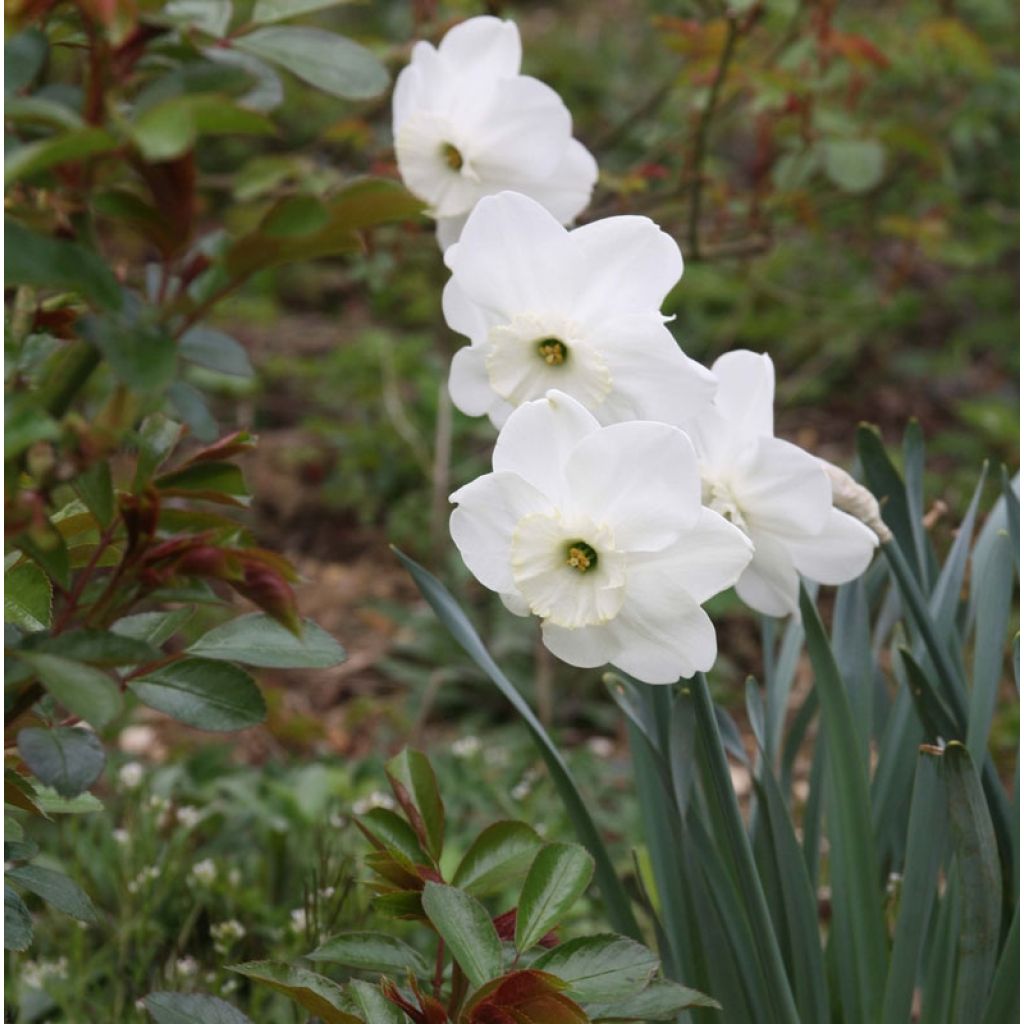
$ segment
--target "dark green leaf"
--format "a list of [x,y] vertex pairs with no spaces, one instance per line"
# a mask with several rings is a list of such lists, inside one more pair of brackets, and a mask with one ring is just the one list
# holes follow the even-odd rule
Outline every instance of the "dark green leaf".
[[459,864],[452,881],[454,885],[474,895],[484,895],[508,885],[526,871],[543,842],[534,829],[525,823],[516,821],[499,821],[485,828],[470,845]]
[[396,813],[385,808],[374,808],[357,818],[357,823],[360,828],[375,845],[385,850],[405,866],[429,864],[429,858],[422,849],[416,834],[410,825]]
[[24,864],[7,871],[5,877],[38,896],[55,908],[79,920],[89,923],[94,923],[98,920],[95,909],[90,899],[74,881],[65,874],[32,864]]
[[453,637],[514,707],[529,729],[547,765],[578,836],[595,859],[597,880],[604,898],[610,923],[618,931],[639,939],[640,931],[632,911],[629,898],[619,880],[600,835],[559,750],[520,693],[504,675],[493,660],[467,618],[452,596],[433,575],[397,549],[393,549],[412,576],[424,597]]
[[402,975],[408,969],[418,976],[425,977],[429,975],[430,967],[420,954],[399,939],[385,934],[369,932],[351,932],[338,935],[328,940],[310,953],[305,954],[306,959],[333,963],[347,967],[376,972],[398,972]]
[[255,613],[230,620],[204,634],[187,649],[190,654],[216,660],[238,662],[249,665],[271,668],[326,668],[342,663],[346,653],[333,638],[311,620],[304,620],[302,637],[298,637],[266,614]]
[[548,951],[532,962],[531,967],[553,974],[567,983],[569,996],[579,1001],[602,1003],[619,1002],[637,993],[649,983],[659,965],[658,957],[645,946],[631,939],[616,935],[598,935],[569,940]]
[[329,213],[323,202],[311,195],[291,195],[283,198],[274,204],[263,219],[259,229],[263,234],[271,238],[289,238],[306,236],[320,230],[326,226],[329,220]]
[[41,640],[33,649],[48,654],[52,654],[77,661],[105,667],[137,664],[156,660],[162,656],[158,649],[146,642],[103,630],[80,629]]
[[82,332],[102,353],[114,372],[128,387],[140,392],[159,392],[168,386],[175,376],[177,360],[176,346],[167,331],[158,325],[130,321],[122,317],[107,317],[82,321]]
[[266,24],[285,20],[299,15],[324,9],[338,5],[349,0],[256,0],[252,15],[252,21],[256,24]]
[[892,532],[904,555],[913,565],[918,566],[914,527],[912,523],[904,484],[889,457],[877,428],[862,423],[857,432],[858,454],[864,469],[867,485],[879,502],[883,520]]
[[56,439],[60,433],[59,427],[55,420],[37,404],[33,396],[26,393],[6,395],[4,411],[5,425],[4,447],[5,451],[5,461],[16,457],[32,445],[39,441]]
[[7,96],[4,106],[4,119],[16,124],[40,124],[67,130],[81,128],[84,123],[78,113],[63,103],[37,96],[23,96],[13,97]]
[[351,99],[365,99],[380,95],[389,85],[389,76],[381,62],[368,50],[349,39],[320,29],[297,27],[270,27],[257,29],[234,40],[235,46],[245,52],[279,65],[315,87],[335,96]]
[[561,920],[589,885],[594,872],[594,860],[583,848],[574,844],[553,843],[544,847],[537,853],[524,881],[517,914],[515,942],[517,950],[525,951],[534,945]]
[[32,921],[30,913],[21,898],[15,891],[5,884],[5,911],[4,934],[4,948],[9,950],[24,951],[30,945],[32,938]]
[[5,621],[14,623],[22,629],[32,632],[47,629],[52,622],[52,585],[49,578],[38,565],[24,559],[21,563],[6,571],[4,577],[4,591]]
[[349,982],[349,991],[362,1017],[370,1024],[407,1024],[407,1018],[399,1008],[384,997],[379,987],[360,980],[354,979]]
[[234,1007],[220,999],[209,995],[168,992],[153,992],[144,998],[145,1007],[156,1024],[252,1024],[249,1018]]
[[363,1024],[358,1018],[346,1010],[346,999],[343,989],[328,978],[305,969],[271,961],[260,961],[231,966],[228,969],[286,995],[327,1024]]
[[168,398],[181,418],[188,425],[194,437],[205,443],[211,442],[219,436],[219,428],[201,392],[186,381],[176,380],[168,388]]
[[172,0],[164,6],[162,14],[174,23],[195,28],[201,31],[219,38],[226,33],[232,16],[232,0]]
[[262,722],[266,714],[266,706],[258,687],[248,674],[234,665],[200,658],[188,658],[168,665],[132,682],[130,688],[142,702],[196,728],[212,731],[232,731],[247,728]]
[[193,614],[193,608],[179,608],[168,611],[138,613],[118,620],[111,627],[112,633],[149,644],[158,647],[171,638],[174,634]]
[[97,728],[101,728],[110,722],[121,710],[122,698],[118,686],[110,676],[96,668],[70,659],[50,654],[19,651],[18,656],[32,667],[48,691],[69,710]]
[[443,850],[445,819],[443,805],[432,766],[423,753],[406,748],[388,762],[385,768],[390,783],[398,801],[419,839],[421,845],[436,863],[439,859]]
[[60,727],[52,729],[31,727],[20,730],[17,737],[17,747],[21,757],[42,783],[51,787],[61,796],[71,798],[86,790],[99,778],[106,760],[103,747],[96,735],[84,729]]
[[113,520],[117,509],[116,498],[112,482],[109,462],[105,459],[100,459],[75,479],[72,485],[79,497],[96,519],[100,526],[106,528]]
[[205,461],[191,464],[182,469],[159,476],[154,483],[163,493],[194,497],[225,504],[246,505],[250,498],[241,468],[230,462]]
[[16,547],[39,565],[57,584],[66,589],[70,588],[70,556],[64,538],[51,521],[47,520],[43,523],[37,524],[34,531],[25,531],[18,535],[14,543]]
[[273,134],[276,130],[272,122],[262,114],[239,105],[226,96],[211,94],[185,94],[168,100],[145,110],[131,126],[132,137],[144,157],[153,162],[173,160],[183,155],[195,145],[197,137],[206,134]]
[[997,966],[982,1024],[999,1024],[1016,1019],[1019,1015],[1019,945],[1020,911],[1018,906],[1015,910],[1013,920]]
[[655,979],[641,992],[620,1003],[587,1007],[588,1017],[593,1021],[648,1021],[675,1020],[680,1013],[690,1009],[705,1008],[722,1009],[716,1001],[697,991],[664,979]]
[[452,955],[466,976],[472,988],[476,989],[502,973],[502,960],[501,943],[487,910],[472,896],[455,887],[427,881],[424,887],[422,898],[423,909],[451,951]]
[[21,284],[64,291],[77,291],[93,304],[108,309],[118,309],[122,304],[122,294],[119,284],[111,271],[96,253],[78,244],[37,234],[15,221],[5,218],[5,279],[8,286]]
[[5,187],[58,165],[82,161],[92,156],[110,152],[118,147],[118,140],[104,129],[90,126],[73,129],[62,134],[14,148],[5,158]]
[[163,463],[175,448],[182,435],[182,426],[161,413],[155,413],[144,419],[138,431],[137,443],[139,452],[133,489],[137,492],[149,483],[151,476]]
[[5,92],[12,93],[27,87],[40,72],[46,60],[48,49],[48,41],[46,35],[37,28],[31,28],[10,36],[4,40],[4,70]]
[[182,359],[221,373],[248,378],[254,374],[247,352],[237,341],[221,331],[206,327],[195,327],[184,333],[179,342],[179,349]]

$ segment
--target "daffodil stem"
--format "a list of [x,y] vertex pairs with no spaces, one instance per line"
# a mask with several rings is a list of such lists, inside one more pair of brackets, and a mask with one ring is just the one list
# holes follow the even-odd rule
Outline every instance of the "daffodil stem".
[[700,260],[700,218],[703,193],[703,166],[706,156],[709,130],[717,107],[722,85],[725,80],[739,34],[739,26],[736,18],[728,17],[727,22],[727,34],[705,105],[698,122],[694,142],[691,169],[693,182],[691,187],[688,234],[689,247],[688,258]]

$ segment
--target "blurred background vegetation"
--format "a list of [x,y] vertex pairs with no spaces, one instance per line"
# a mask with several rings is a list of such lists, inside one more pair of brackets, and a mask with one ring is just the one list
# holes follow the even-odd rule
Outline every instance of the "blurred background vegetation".
[[[332,28],[370,45],[397,73],[416,38],[438,39],[453,22],[481,12],[516,18],[524,39],[524,69],[559,90],[603,172],[586,220],[623,212],[650,215],[681,243],[688,267],[665,307],[682,348],[704,363],[737,346],[769,352],[778,372],[777,433],[850,467],[856,423],[875,422],[895,447],[908,420],[918,418],[928,440],[929,522],[941,544],[956,530],[983,459],[1018,469],[1018,14],[1013,5],[987,0],[736,0],[727,18],[717,0],[570,0],[564,3],[488,3],[376,0],[311,13],[301,23]],[[244,345],[258,374],[250,381],[195,369],[223,429],[251,428],[261,439],[245,470],[256,499],[247,521],[260,543],[288,554],[301,572],[300,607],[345,644],[350,658],[339,668],[295,675],[272,673],[268,725],[203,750],[207,738],[170,723],[155,724],[140,752],[147,781],[110,812],[71,819],[37,838],[108,909],[145,867],[158,864],[166,877],[149,897],[144,878],[98,944],[68,939],[66,918],[40,930],[36,959],[49,965],[71,957],[74,969],[23,979],[37,1002],[18,1019],[85,1019],[89,978],[119,978],[115,1001],[125,1014],[154,983],[219,990],[206,976],[223,961],[299,952],[308,893],[332,888],[339,902],[361,844],[343,824],[353,802],[383,787],[375,765],[401,742],[446,743],[473,734],[486,748],[440,758],[443,789],[466,823],[522,815],[568,837],[557,803],[503,704],[436,625],[387,548],[390,541],[429,563],[467,600],[496,658],[576,751],[584,788],[615,810],[602,821],[624,832],[635,814],[622,778],[620,723],[596,676],[553,664],[538,645],[534,622],[513,618],[471,581],[446,538],[446,494],[486,469],[493,428],[452,411],[443,393],[448,361],[462,340],[446,329],[439,306],[444,273],[430,222],[378,229],[365,253],[261,272],[219,311],[217,325]],[[288,81],[276,139],[207,138],[198,152],[206,216],[242,230],[284,194],[319,194],[362,171],[395,177],[388,99],[347,103]],[[729,595],[716,600],[722,653],[713,684],[725,701],[759,665],[757,625]],[[247,932],[226,955],[214,948],[213,924],[244,919]],[[330,923],[357,928],[366,905],[351,895]],[[1014,746],[1018,723],[998,721],[995,743]],[[175,829],[174,806],[197,808],[189,828]],[[118,966],[131,949],[148,951],[127,977]],[[207,884],[194,869],[209,857],[221,873]],[[124,259],[140,257],[125,238]],[[88,847],[103,856],[71,858]]]

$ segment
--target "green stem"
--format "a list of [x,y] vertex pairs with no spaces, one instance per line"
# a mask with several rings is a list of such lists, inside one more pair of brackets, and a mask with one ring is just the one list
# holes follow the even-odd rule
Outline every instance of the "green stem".
[[703,193],[703,166],[706,155],[709,129],[716,110],[722,86],[732,59],[739,34],[739,27],[735,18],[728,18],[727,23],[727,34],[704,109],[701,113],[695,137],[691,170],[693,177],[688,227],[689,250],[688,257],[697,260],[701,259],[699,233],[700,216]]
[[99,364],[101,356],[99,350],[87,341],[79,340],[70,345],[63,353],[49,378],[39,393],[40,402],[49,413],[56,417],[62,416],[69,408],[74,399]]

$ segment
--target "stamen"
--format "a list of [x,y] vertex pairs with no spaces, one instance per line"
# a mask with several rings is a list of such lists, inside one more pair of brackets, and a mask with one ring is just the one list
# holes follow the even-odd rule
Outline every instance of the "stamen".
[[568,356],[568,348],[563,342],[555,338],[544,338],[537,343],[537,349],[542,359],[550,366],[560,366],[565,362]]
[[569,545],[567,553],[567,565],[583,574],[597,565],[598,556],[594,548],[581,539]]
[[445,142],[441,148],[442,156],[448,167],[454,171],[460,171],[463,166],[464,160],[462,154],[453,144]]

